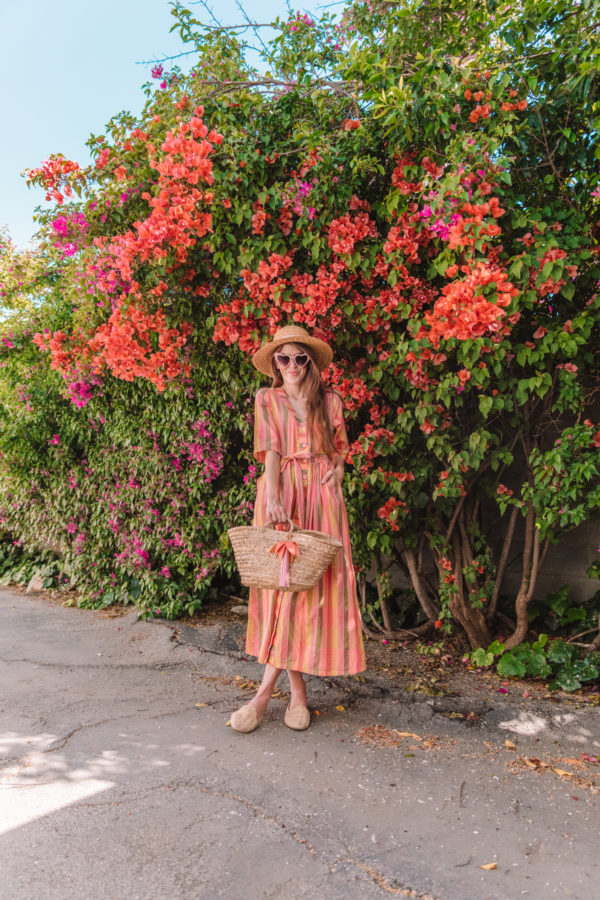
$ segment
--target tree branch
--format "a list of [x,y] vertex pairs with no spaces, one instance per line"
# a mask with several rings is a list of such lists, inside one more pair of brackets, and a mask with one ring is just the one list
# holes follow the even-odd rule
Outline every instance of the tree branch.
[[420,575],[418,571],[417,561],[413,550],[409,549],[403,550],[406,563],[417,598],[421,606],[425,613],[431,621],[435,621],[438,617],[439,609],[427,592]]
[[496,614],[501,587],[507,565],[508,557],[512,543],[519,509],[513,505],[511,512],[498,565],[495,584],[487,615],[488,621],[492,621]]
[[527,611],[530,584],[534,561],[537,567],[539,560],[539,532],[535,525],[535,513],[531,501],[528,507],[525,524],[525,542],[523,554],[522,573],[522,579],[515,603],[517,621],[514,633],[506,640],[506,649],[512,649],[524,640],[529,626]]

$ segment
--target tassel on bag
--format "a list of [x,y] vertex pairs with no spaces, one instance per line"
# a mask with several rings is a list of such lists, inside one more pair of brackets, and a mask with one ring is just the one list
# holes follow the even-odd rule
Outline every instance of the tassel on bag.
[[288,539],[288,540],[276,542],[271,549],[270,552],[278,555],[281,560],[279,582],[280,587],[290,587],[290,557],[300,556],[300,551],[297,543]]

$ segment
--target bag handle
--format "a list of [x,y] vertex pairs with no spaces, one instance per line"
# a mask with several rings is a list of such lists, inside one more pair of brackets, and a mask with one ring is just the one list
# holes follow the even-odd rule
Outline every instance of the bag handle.
[[[292,520],[288,515],[287,520],[289,525],[289,529],[285,538],[289,539],[295,530],[297,530],[297,526],[293,522]],[[275,523],[271,522],[259,527],[263,530],[270,529],[275,530]]]

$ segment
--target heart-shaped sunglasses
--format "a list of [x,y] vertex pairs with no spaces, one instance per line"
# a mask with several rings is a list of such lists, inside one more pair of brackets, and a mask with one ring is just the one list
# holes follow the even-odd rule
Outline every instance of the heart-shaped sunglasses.
[[292,360],[294,361],[295,365],[303,369],[309,361],[309,356],[303,353],[292,356],[284,354],[275,354],[275,358],[277,365],[281,368],[287,368]]

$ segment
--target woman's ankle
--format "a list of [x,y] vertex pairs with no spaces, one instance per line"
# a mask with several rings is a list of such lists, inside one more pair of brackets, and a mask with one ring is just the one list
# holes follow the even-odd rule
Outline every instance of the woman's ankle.
[[307,707],[307,696],[306,691],[299,690],[295,690],[291,692],[289,707],[292,708],[298,706]]
[[290,709],[298,706],[307,707],[307,698],[305,680],[300,672],[287,671],[290,687]]
[[250,702],[251,704],[256,706],[260,709],[266,709],[271,699],[272,692],[263,691],[259,690],[255,695]]

